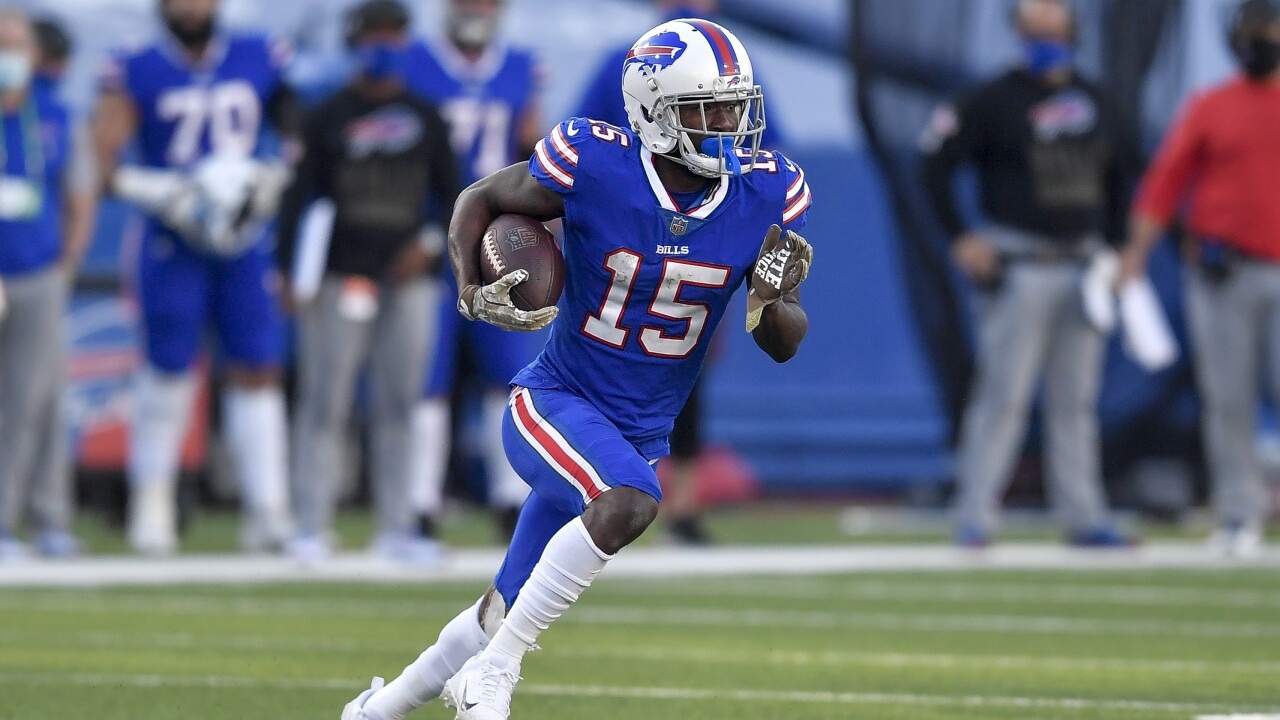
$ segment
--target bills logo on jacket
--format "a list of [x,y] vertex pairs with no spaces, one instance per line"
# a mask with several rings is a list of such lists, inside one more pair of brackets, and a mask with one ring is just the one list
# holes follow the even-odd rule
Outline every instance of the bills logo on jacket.
[[412,147],[421,139],[424,129],[419,118],[407,108],[393,105],[376,111],[354,121],[345,129],[349,155],[355,158],[364,158],[376,152],[392,155],[403,152]]
[[1068,135],[1084,135],[1095,129],[1098,114],[1095,102],[1085,93],[1075,90],[1071,90],[1058,94],[1033,107],[1030,112],[1030,120],[1038,139],[1047,143]]

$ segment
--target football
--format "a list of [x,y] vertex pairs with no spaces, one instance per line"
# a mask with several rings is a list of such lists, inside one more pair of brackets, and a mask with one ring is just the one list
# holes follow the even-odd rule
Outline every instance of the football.
[[522,269],[528,271],[528,279],[512,288],[511,299],[517,308],[528,311],[556,305],[563,290],[565,269],[563,257],[553,236],[542,223],[530,217],[514,214],[504,214],[495,219],[487,228],[480,246],[481,278],[484,284],[489,284],[514,271]]

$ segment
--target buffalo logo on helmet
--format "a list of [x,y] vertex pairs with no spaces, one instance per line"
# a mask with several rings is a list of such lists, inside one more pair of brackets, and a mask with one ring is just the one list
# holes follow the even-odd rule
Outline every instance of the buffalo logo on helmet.
[[632,48],[626,57],[624,65],[638,63],[659,69],[667,68],[686,51],[688,45],[681,40],[678,33],[670,31],[655,34],[645,39]]
[[538,235],[533,228],[525,227],[519,227],[508,230],[506,236],[506,240],[513,252],[524,248],[535,246],[539,243]]

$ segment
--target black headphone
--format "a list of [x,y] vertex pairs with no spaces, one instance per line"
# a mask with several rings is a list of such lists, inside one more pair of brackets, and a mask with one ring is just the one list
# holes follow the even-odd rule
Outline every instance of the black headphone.
[[344,21],[344,39],[348,48],[354,48],[363,36],[372,31],[379,30],[405,31],[411,26],[411,17],[405,6],[396,0],[368,0],[349,11]]

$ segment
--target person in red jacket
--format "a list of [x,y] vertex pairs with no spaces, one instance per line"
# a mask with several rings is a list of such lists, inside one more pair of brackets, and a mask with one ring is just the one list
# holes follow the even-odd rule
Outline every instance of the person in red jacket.
[[[1203,422],[1219,527],[1211,541],[1229,555],[1249,555],[1260,549],[1267,502],[1254,442],[1260,368],[1266,344],[1280,327],[1280,198],[1275,175],[1280,163],[1280,0],[1244,0],[1237,10],[1230,39],[1243,74],[1193,99],[1165,141],[1142,183],[1132,212],[1129,242],[1122,258],[1121,282],[1144,273],[1151,250],[1158,244],[1173,216],[1184,208],[1193,242],[1187,244],[1187,306],[1204,409]],[[1272,351],[1266,373],[1275,392],[1280,392],[1280,353]]]

